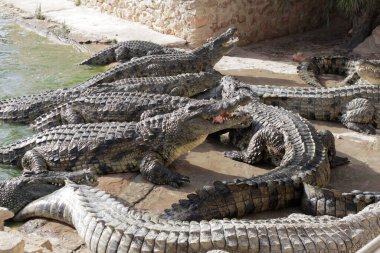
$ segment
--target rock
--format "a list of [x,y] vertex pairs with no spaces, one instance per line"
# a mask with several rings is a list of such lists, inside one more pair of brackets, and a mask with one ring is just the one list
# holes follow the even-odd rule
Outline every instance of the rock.
[[13,217],[14,215],[15,214],[6,208],[2,207],[0,207],[0,221],[4,221]]
[[40,247],[44,248],[48,250],[52,251],[53,249],[51,242],[48,240],[47,240],[41,244],[40,243]]
[[4,229],[4,221],[9,219],[13,217],[14,215],[15,214],[6,208],[2,207],[0,207],[0,231],[3,231]]
[[360,55],[361,57],[368,58],[379,58],[380,56],[380,26],[377,26],[372,32],[372,34],[368,37],[360,44],[355,48],[353,50],[354,53]]
[[0,253],[23,253],[24,251],[25,243],[22,237],[9,233],[0,231]]

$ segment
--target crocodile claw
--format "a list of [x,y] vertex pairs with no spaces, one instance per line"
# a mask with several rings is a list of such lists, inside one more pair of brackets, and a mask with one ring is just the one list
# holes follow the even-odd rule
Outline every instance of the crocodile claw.
[[243,158],[240,151],[225,151],[224,154],[224,156],[237,161],[243,161]]
[[190,178],[187,176],[185,176],[175,172],[174,171],[170,178],[168,182],[169,185],[175,188],[178,188],[184,184],[182,183],[188,183],[190,182]]

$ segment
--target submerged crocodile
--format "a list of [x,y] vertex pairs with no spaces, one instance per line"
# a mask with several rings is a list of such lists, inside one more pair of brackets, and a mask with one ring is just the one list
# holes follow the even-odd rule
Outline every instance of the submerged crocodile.
[[88,170],[72,172],[58,172],[46,171],[38,174],[32,173],[25,173],[21,176],[4,181],[0,181],[0,207],[5,207],[15,213],[16,213],[32,201],[47,195],[55,191],[64,186],[66,180],[69,180],[75,183],[79,184],[96,185],[96,177],[95,173]]
[[[380,233],[380,203],[371,204],[357,214],[338,219],[329,216],[315,217],[297,214],[293,214],[288,217],[268,220],[245,220],[229,219],[196,222],[171,221],[160,219],[156,216],[126,207],[104,191],[85,186],[76,185],[68,182],[65,187],[51,194],[33,202],[16,215],[17,221],[35,217],[43,217],[64,222],[73,226],[84,240],[88,248],[93,252],[207,252],[214,249],[225,250],[232,253],[259,252],[355,252]],[[330,200],[339,202],[346,201],[344,197]],[[350,202],[355,206],[353,197]]]
[[168,113],[192,103],[196,103],[198,100],[182,97],[172,96],[165,94],[155,94],[135,92],[104,92],[97,93],[76,99],[70,102],[58,106],[49,112],[40,116],[32,123],[32,127],[38,131],[44,130],[55,126],[67,124],[93,123],[100,122],[128,122],[135,121],[160,114]]
[[341,122],[345,126],[352,130],[372,134],[376,133],[375,129],[380,127],[380,85],[354,85],[342,87],[330,88],[312,88],[292,87],[264,86],[252,85],[240,82],[238,85],[241,89],[249,90],[257,95],[266,104],[277,106],[293,111],[308,119],[316,120],[335,121]]
[[[253,163],[260,159],[264,152],[269,148],[270,156],[282,159],[276,168],[265,174],[255,177],[230,181],[216,182],[212,185],[203,187],[196,192],[188,195],[188,199],[184,199],[173,205],[171,209],[167,209],[163,217],[171,219],[189,220],[209,220],[214,218],[239,217],[249,213],[277,209],[290,206],[299,205],[304,191],[302,183],[306,183],[322,187],[326,186],[330,178],[330,162],[333,166],[348,162],[345,158],[335,158],[335,150],[333,137],[327,138],[328,144],[324,144],[320,135],[309,122],[298,115],[283,109],[265,105],[256,99],[252,99],[251,103],[240,109],[249,113],[252,117],[252,123],[250,127],[241,131],[235,131],[231,136],[233,143],[245,151],[239,151],[225,152],[226,156],[242,161]],[[224,97],[239,94],[252,95],[252,93],[236,88],[238,80],[225,76],[222,80]],[[279,152],[273,148],[279,143],[283,150]]]
[[183,183],[189,181],[188,177],[179,174],[167,168],[170,163],[181,155],[202,143],[209,134],[228,128],[241,127],[247,126],[249,119],[249,113],[235,111],[239,106],[247,103],[247,97],[240,96],[224,101],[199,101],[171,113],[156,116],[137,122],[112,122],[81,124],[60,126],[48,130],[12,144],[0,148],[0,161],[4,163],[21,164],[25,171],[71,171],[91,168],[99,174],[116,173],[131,171],[140,171],[145,178],[156,184],[167,184],[177,187]]
[[106,65],[117,61],[122,62],[128,61],[136,57],[140,57],[148,55],[161,54],[169,54],[184,53],[184,51],[172,48],[168,48],[152,42],[136,40],[127,41],[118,43],[114,45],[104,49],[85,60],[80,63],[80,65]]
[[142,92],[157,93],[186,96],[192,96],[214,86],[218,85],[220,80],[220,74],[214,71],[212,72],[187,73],[174,76],[154,77],[130,78],[112,83],[107,83],[91,87],[82,91],[76,88],[62,89],[8,99],[4,100],[0,100],[0,120],[23,123],[29,123],[42,114],[47,112],[59,105],[76,99],[82,96],[103,92],[118,91],[137,91]]
[[314,56],[316,57],[311,57],[300,63],[301,64],[297,67],[300,78],[310,85],[316,87],[325,87],[318,79],[318,75],[325,74],[329,74],[346,75],[345,79],[337,84],[337,86],[341,86],[357,84],[375,84],[380,85],[380,60],[358,60],[343,56]]

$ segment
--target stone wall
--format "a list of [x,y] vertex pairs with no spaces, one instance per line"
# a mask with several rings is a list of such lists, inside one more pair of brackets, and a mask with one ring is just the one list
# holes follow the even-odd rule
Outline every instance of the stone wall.
[[322,23],[324,4],[327,0],[81,0],[82,5],[96,8],[104,12],[132,21],[138,22],[148,26],[157,31],[168,34],[172,34],[185,39],[194,47],[202,43],[208,38],[221,33],[229,27],[234,26],[239,29],[239,36],[241,45],[262,40],[281,36],[297,32],[301,32],[316,27]]

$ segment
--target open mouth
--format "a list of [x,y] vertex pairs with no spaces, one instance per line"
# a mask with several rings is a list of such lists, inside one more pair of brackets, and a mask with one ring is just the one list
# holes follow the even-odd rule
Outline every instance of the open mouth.
[[221,45],[224,47],[230,47],[236,44],[239,40],[240,39],[236,36],[238,35],[235,35],[226,42]]
[[236,111],[234,112],[224,112],[216,116],[210,118],[209,121],[213,124],[217,125],[219,124],[223,124],[231,120],[240,120],[246,118],[246,119],[242,121],[237,125],[241,125],[242,127],[250,125],[250,117],[245,113],[241,111]]
[[228,112],[224,112],[217,116],[214,116],[212,119],[212,123],[215,124],[223,124],[227,119],[232,117],[232,114]]

